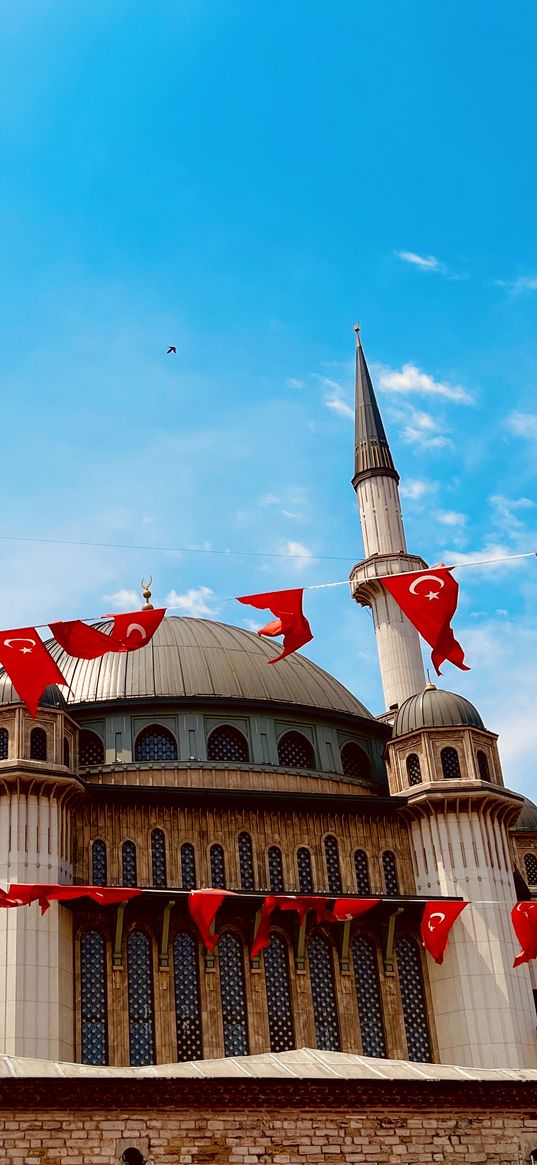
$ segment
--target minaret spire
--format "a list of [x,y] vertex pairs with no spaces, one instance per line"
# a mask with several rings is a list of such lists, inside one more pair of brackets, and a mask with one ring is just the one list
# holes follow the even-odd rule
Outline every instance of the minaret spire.
[[362,346],[360,336],[360,327],[357,323],[354,328],[356,336],[355,418],[355,475],[353,481],[354,488],[364,474],[374,474],[380,471],[391,476],[399,483],[399,476],[395,468]]

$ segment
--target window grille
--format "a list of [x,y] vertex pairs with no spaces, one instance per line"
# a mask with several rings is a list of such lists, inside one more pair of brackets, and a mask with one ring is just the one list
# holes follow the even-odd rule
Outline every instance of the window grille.
[[406,762],[406,766],[409,785],[414,786],[422,783],[421,765],[419,757],[415,752],[408,755]]
[[311,743],[303,734],[296,731],[289,731],[280,737],[278,741],[278,761],[281,766],[302,769],[315,769],[315,754]]
[[130,931],[127,940],[127,964],[130,1064],[135,1067],[155,1063],[153,1020],[153,1003],[151,957],[151,945],[148,936],[141,931]]
[[240,884],[242,889],[247,890],[253,890],[255,886],[254,875],[253,853],[251,836],[247,832],[243,832],[239,835],[238,842],[240,877]]
[[220,986],[224,1039],[224,1056],[248,1055],[247,1017],[242,944],[238,936],[232,932],[226,931],[220,935],[218,946],[219,958]]
[[141,731],[135,741],[135,761],[142,762],[169,762],[177,759],[177,744],[174,735],[165,727],[158,725],[150,725]]
[[297,852],[297,859],[298,881],[300,892],[306,894],[313,892],[314,887],[312,867],[311,854],[308,848],[304,847],[300,847]]
[[70,768],[70,746],[68,738],[64,736],[63,743],[63,763],[65,767]]
[[165,837],[162,829],[153,829],[151,836],[152,879],[152,883],[155,888],[165,888],[167,883],[166,870],[166,858]]
[[445,779],[456,779],[461,777],[461,773],[458,753],[456,749],[452,747],[446,747],[441,750],[440,756],[441,758],[442,774]]
[[216,844],[211,846],[210,851],[211,885],[214,888],[225,888],[226,883],[225,876],[225,866],[224,851],[221,845]]
[[417,945],[413,940],[400,936],[395,943],[395,949],[408,1054],[408,1059],[412,1061],[431,1062],[431,1050],[427,1019],[420,954]]
[[184,843],[181,847],[180,855],[181,863],[181,874],[182,888],[186,890],[192,890],[196,888],[196,877],[195,854],[194,846],[190,843]]
[[479,774],[481,780],[490,782],[491,780],[488,758],[483,750],[477,750],[477,758]]
[[283,937],[271,932],[269,945],[264,952],[265,979],[269,1026],[270,1046],[271,1052],[280,1052],[293,1049],[295,1045],[292,1014],[292,1006],[287,945]]
[[173,956],[177,1044],[177,1058],[179,1062],[201,1060],[203,1056],[201,1021],[201,1009],[199,993],[198,961],[197,944],[190,934],[183,932],[176,934],[173,943]]
[[104,841],[98,839],[93,842],[91,850],[92,868],[92,885],[99,886],[105,886],[107,883],[107,849]]
[[351,741],[346,743],[341,750],[341,761],[344,774],[353,777],[361,779],[368,779],[370,776],[370,762],[364,750],[356,743]]
[[363,1051],[363,1055],[382,1058],[386,1056],[386,1050],[378,972],[378,966],[375,945],[367,938],[358,934],[352,942],[352,955]]
[[537,885],[537,856],[532,853],[526,853],[524,856],[524,864],[528,885],[533,886]]
[[391,896],[395,896],[399,895],[399,884],[398,880],[396,859],[393,851],[385,851],[382,855],[382,863],[386,895]]
[[122,885],[131,887],[137,885],[137,874],[136,845],[131,841],[125,841],[122,845]]
[[45,731],[41,728],[35,728],[31,730],[30,739],[30,758],[41,761],[46,761],[47,757],[47,736]]
[[337,839],[333,835],[329,835],[325,839],[324,843],[328,888],[332,893],[341,893],[342,886]]
[[354,852],[354,863],[357,892],[364,895],[370,894],[370,885],[368,861],[367,855],[364,850],[359,849]]
[[324,1050],[340,1051],[340,1043],[331,948],[325,937],[317,933],[308,941],[308,957],[317,1049]]
[[85,767],[104,764],[105,757],[103,744],[99,736],[95,733],[91,731],[83,729],[80,733],[79,742],[79,762],[81,767]]
[[284,891],[284,879],[282,855],[280,848],[276,846],[271,846],[268,851],[268,859],[269,881],[270,888],[273,893],[279,893]]
[[9,734],[6,728],[2,727],[0,730],[0,759],[8,759],[9,751]]
[[81,933],[80,942],[81,997],[81,1038],[82,1064],[107,1065],[106,984],[105,941],[100,932],[95,930],[86,930]]
[[210,761],[233,763],[246,763],[249,758],[248,744],[244,734],[232,725],[223,725],[211,731],[207,743],[207,756]]

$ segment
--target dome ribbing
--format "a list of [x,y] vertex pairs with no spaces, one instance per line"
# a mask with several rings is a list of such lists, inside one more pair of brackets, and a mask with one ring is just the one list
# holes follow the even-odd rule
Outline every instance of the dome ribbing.
[[399,736],[425,728],[468,726],[484,730],[484,724],[478,711],[467,699],[457,694],[439,689],[429,684],[422,692],[408,698],[400,707],[395,718],[392,735]]

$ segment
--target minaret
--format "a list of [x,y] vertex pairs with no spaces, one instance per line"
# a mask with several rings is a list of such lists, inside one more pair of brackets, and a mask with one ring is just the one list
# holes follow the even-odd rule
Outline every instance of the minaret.
[[355,454],[355,472],[352,483],[357,495],[366,558],[353,568],[350,579],[352,597],[359,603],[372,608],[386,709],[393,712],[408,697],[422,690],[426,684],[418,633],[402,613],[392,598],[378,580],[379,576],[427,568],[427,564],[418,556],[407,553],[398,488],[399,476],[395,468],[361,343],[359,329],[356,325]]

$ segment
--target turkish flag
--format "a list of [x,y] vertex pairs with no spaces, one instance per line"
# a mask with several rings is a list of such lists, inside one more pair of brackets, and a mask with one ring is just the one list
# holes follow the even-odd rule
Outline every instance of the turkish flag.
[[446,659],[462,670],[469,670],[464,661],[464,651],[455,638],[450,623],[456,609],[459,588],[448,567],[441,565],[426,571],[410,572],[384,578],[380,580],[412,624],[433,649],[431,658],[437,674],[441,674],[440,667]]
[[1,892],[0,901],[0,907],[23,906],[38,900],[41,907],[41,914],[46,913],[52,900],[67,901],[87,897],[100,905],[106,906],[128,900],[143,893],[140,888],[127,888],[80,886],[65,886],[67,885],[38,883],[36,884],[11,884],[7,892]]
[[537,958],[537,901],[522,901],[516,903],[512,911],[512,921],[515,932],[522,948],[520,953],[515,958],[513,965],[515,967],[531,960]]
[[205,889],[190,892],[188,899],[188,905],[191,916],[197,926],[205,946],[209,951],[213,951],[219,936],[212,932],[210,928],[224,899],[229,896],[237,896],[231,891],[220,889]]
[[335,921],[349,921],[356,918],[371,909],[381,901],[381,899],[366,899],[336,898],[330,912]]
[[278,908],[284,911],[297,911],[300,924],[310,909],[314,910],[317,923],[332,921],[346,921],[357,917],[378,903],[381,899],[354,899],[338,898],[334,899],[318,896],[286,896],[267,896],[262,906],[260,921],[251,951],[252,959],[270,944],[270,922],[273,911]]
[[125,652],[138,649],[146,645],[151,639],[165,615],[165,608],[121,614],[113,616],[114,620],[111,633],[106,634],[94,627],[86,624],[79,620],[51,623],[50,628],[54,637],[60,646],[72,657],[90,660],[103,656],[107,652]]
[[276,616],[276,620],[269,623],[256,633],[260,636],[274,637],[283,634],[283,652],[278,656],[266,662],[272,664],[284,658],[299,649],[313,638],[310,626],[302,611],[303,588],[239,597],[237,601],[261,610],[268,609]]
[[9,676],[20,698],[28,709],[32,717],[35,717],[39,700],[45,687],[50,684],[61,684],[69,686],[35,629],[28,627],[0,632],[0,662]]
[[468,902],[447,902],[443,900],[427,902],[423,912],[420,931],[424,947],[431,955],[437,964],[442,964],[451,927],[456,919],[468,904]]

